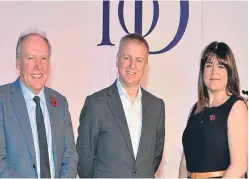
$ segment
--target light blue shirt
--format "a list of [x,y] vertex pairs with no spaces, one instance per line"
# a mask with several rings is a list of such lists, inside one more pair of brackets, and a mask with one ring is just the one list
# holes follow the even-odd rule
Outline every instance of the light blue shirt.
[[[33,99],[35,95],[23,84],[21,80],[20,79],[20,83],[21,87],[25,100],[28,112],[30,124],[31,126],[33,139],[34,143],[36,158],[36,166],[37,170],[38,178],[40,178],[40,155],[38,137],[36,121],[36,104]],[[54,158],[53,154],[52,143],[52,137],[51,128],[48,110],[47,108],[45,95],[44,92],[44,87],[39,94],[40,100],[40,104],[44,118],[44,121],[46,133],[48,148],[49,160],[50,166],[51,178],[54,178],[55,171],[54,168],[54,162],[53,158]]]
[[136,158],[140,141],[142,125],[142,94],[140,85],[139,88],[137,96],[133,104],[132,103],[130,98],[128,94],[122,86],[118,78],[117,82],[117,86],[118,90],[121,100],[125,114],[128,127],[132,144],[134,154],[135,158]]

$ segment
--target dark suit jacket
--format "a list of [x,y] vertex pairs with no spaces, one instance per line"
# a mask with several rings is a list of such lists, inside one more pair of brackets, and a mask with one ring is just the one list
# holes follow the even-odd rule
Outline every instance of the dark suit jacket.
[[[30,123],[25,101],[18,78],[14,83],[12,83],[0,86],[0,177],[7,178],[15,178],[30,177],[35,178],[37,177],[36,162],[36,158],[34,145]],[[51,123],[52,141],[55,165],[55,178],[64,177],[76,177],[77,173],[78,156],[74,141],[71,119],[68,109],[68,104],[66,98],[50,88],[45,87],[44,91],[46,98],[47,106]],[[58,101],[58,108],[51,104],[51,99],[53,97]]]
[[164,147],[165,125],[165,109],[163,100],[159,99],[143,89],[142,90],[142,128],[140,142],[136,159],[135,159],[128,127],[120,96],[115,82],[114,84],[107,88],[95,93],[92,95],[87,97],[80,116],[80,125],[78,129],[79,133],[76,146],[80,157],[78,168],[78,173],[80,177],[95,177],[99,178],[112,177],[153,177],[158,168],[161,161]]

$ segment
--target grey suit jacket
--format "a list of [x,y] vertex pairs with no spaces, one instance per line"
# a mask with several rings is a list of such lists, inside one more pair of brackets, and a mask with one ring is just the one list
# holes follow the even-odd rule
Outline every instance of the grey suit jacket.
[[109,87],[93,94],[93,95],[87,97],[80,116],[80,125],[78,129],[79,133],[76,146],[80,157],[78,168],[78,173],[80,177],[94,177],[98,178],[125,177],[138,177],[142,178],[149,177],[153,177],[158,168],[161,161],[164,146],[165,126],[165,109],[163,100],[159,99],[143,89],[142,90],[142,128],[140,141],[136,159],[135,159],[128,127],[122,104],[115,81],[115,83]]
[[[7,178],[16,178],[29,177],[36,178],[37,176],[35,151],[31,128],[25,101],[20,85],[19,79],[12,83],[0,86],[0,177]],[[55,165],[55,178],[64,177],[76,177],[77,173],[78,156],[74,141],[73,133],[70,114],[68,110],[68,104],[66,98],[57,92],[49,88],[45,87],[44,90],[51,123],[52,141]],[[51,104],[51,99],[53,97],[58,101],[58,108]]]

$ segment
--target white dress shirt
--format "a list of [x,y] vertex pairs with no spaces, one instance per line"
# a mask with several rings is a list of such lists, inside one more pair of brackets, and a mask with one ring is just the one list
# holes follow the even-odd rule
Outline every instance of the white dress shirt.
[[117,81],[117,86],[118,90],[122,103],[126,118],[126,119],[128,126],[131,140],[134,154],[135,158],[136,158],[140,140],[142,125],[142,102],[141,98],[142,98],[141,88],[139,85],[139,90],[136,98],[133,104],[132,103],[130,98],[128,94],[122,86],[118,78]]

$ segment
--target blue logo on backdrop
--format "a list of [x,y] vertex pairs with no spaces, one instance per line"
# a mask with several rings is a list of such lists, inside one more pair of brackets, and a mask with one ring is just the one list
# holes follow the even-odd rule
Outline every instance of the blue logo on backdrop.
[[[159,54],[164,53],[172,49],[180,41],[184,34],[188,23],[189,15],[189,4],[188,0],[180,0],[180,19],[177,31],[174,37],[168,45],[160,50],[156,51],[150,51],[150,54]],[[147,33],[143,35],[142,28],[142,1],[135,1],[135,30],[134,32],[139,34],[144,36],[145,37],[149,35],[154,29],[155,28],[158,21],[159,15],[159,4],[157,0],[153,0],[153,17],[152,22],[150,28]],[[108,0],[104,0],[103,3],[103,23],[102,36],[102,40],[100,44],[98,44],[98,46],[107,45],[113,46],[114,45],[110,40],[110,1]],[[125,25],[123,9],[124,11],[124,0],[120,0],[122,1],[119,1],[118,10],[118,16],[120,24],[123,29],[127,34],[130,33]]]

